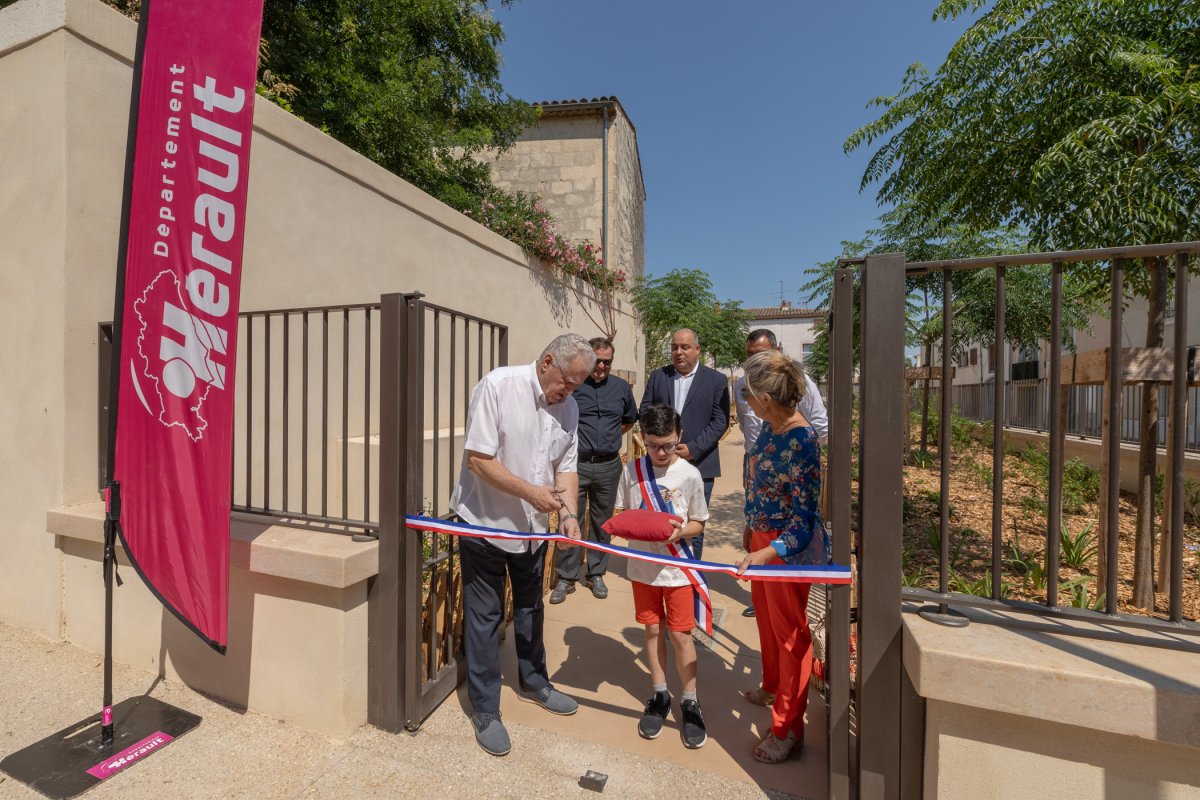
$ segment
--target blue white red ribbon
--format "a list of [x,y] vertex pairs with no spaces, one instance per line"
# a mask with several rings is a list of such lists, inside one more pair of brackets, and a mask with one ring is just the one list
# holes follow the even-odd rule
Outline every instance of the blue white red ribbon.
[[852,581],[850,567],[838,565],[806,565],[802,566],[776,565],[749,566],[740,576],[735,565],[704,561],[695,561],[586,540],[575,540],[558,533],[523,533],[409,514],[406,518],[406,526],[413,529],[474,538],[492,538],[519,541],[551,541],[593,549],[622,557],[662,565],[707,572],[727,574],[742,579],[817,584],[848,584]]

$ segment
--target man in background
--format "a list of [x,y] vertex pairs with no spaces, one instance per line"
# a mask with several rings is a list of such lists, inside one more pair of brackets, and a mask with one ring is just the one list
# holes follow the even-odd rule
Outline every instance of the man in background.
[[[579,482],[578,511],[583,538],[608,544],[612,537],[601,528],[612,516],[622,468],[620,453],[622,437],[637,420],[638,412],[630,385],[621,378],[611,375],[615,347],[610,339],[600,337],[589,340],[595,355],[595,365],[589,377],[576,388],[573,394],[579,409],[578,438],[578,470]],[[589,549],[574,547],[558,550],[556,557],[557,582],[548,601],[553,604],[563,603],[567,594],[574,593],[576,581],[581,580],[597,599],[607,599],[608,589],[604,581],[609,559],[609,553]],[[580,579],[581,562],[586,560],[586,574]]]
[[[684,328],[675,332],[671,341],[671,363],[650,373],[639,409],[642,413],[652,405],[661,404],[673,407],[682,419],[682,439],[677,448],[678,456],[698,468],[702,478],[706,506],[710,503],[715,478],[721,474],[718,445],[729,424],[730,403],[727,377],[721,373],[700,363],[701,345],[694,331]],[[703,533],[690,540],[695,560],[702,560]]]
[[[754,413],[741,391],[744,385],[744,377],[740,377],[734,384],[733,394],[738,414],[738,422],[744,436],[743,486],[747,477],[746,473],[749,457],[761,431],[763,423]],[[822,445],[828,442],[828,418],[826,408],[818,388],[806,371],[801,369],[805,382],[804,395],[797,408],[815,430]],[[747,358],[765,350],[780,350],[776,335],[770,329],[760,328],[751,331],[747,336],[746,351]],[[743,609],[743,616],[755,616],[753,605]]]

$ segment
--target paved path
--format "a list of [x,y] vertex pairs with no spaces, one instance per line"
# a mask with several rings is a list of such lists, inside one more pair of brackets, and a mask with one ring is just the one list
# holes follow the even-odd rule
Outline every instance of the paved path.
[[[344,741],[331,740],[258,714],[230,708],[144,670],[117,665],[114,692],[116,699],[147,693],[203,716],[202,725],[158,754],[90,791],[85,797],[157,800],[169,798],[498,798],[595,798],[577,784],[588,768],[609,775],[605,796],[621,798],[821,798],[826,797],[823,710],[814,694],[805,751],[800,758],[778,766],[759,765],[750,755],[754,744],[769,724],[769,713],[742,701],[737,690],[754,686],[760,670],[754,621],[741,616],[749,591],[735,580],[715,576],[714,605],[725,610],[714,650],[701,648],[698,685],[711,740],[696,752],[683,748],[674,717],[659,740],[642,741],[634,729],[649,687],[628,581],[615,558],[609,599],[600,602],[582,588],[560,605],[547,607],[546,637],[552,681],[581,701],[580,713],[564,719],[517,700],[506,687],[501,706],[514,743],[513,753],[502,759],[490,758],[474,745],[461,691],[441,706],[416,734],[389,735],[366,725]],[[0,624],[0,754],[7,754],[93,713],[101,694],[100,660],[96,654]],[[740,472],[718,480],[705,552],[710,560],[734,560],[740,544]],[[0,799],[41,796],[0,774]],[[740,465],[741,441],[731,436],[723,445],[723,463]],[[505,677],[515,675],[515,656],[509,636],[505,648]]]

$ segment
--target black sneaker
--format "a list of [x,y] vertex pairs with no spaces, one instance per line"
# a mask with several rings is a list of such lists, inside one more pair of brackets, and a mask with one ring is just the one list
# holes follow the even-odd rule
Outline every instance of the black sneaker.
[[685,746],[690,749],[697,749],[703,746],[707,740],[707,733],[700,706],[697,700],[684,699],[681,703],[682,718],[681,731],[681,738]]
[[647,739],[655,739],[660,735],[666,718],[670,711],[671,705],[671,695],[667,692],[655,692],[646,704],[643,714],[638,724],[638,732],[641,737]]
[[557,604],[562,603],[565,599],[567,594],[574,593],[576,590],[575,583],[560,578],[557,582],[550,595],[549,600],[550,604]]

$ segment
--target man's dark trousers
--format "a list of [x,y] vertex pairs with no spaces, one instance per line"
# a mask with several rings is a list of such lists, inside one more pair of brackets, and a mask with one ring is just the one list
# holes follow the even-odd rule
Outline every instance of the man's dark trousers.
[[[611,542],[611,536],[600,527],[612,517],[617,490],[623,467],[622,459],[618,455],[607,461],[592,463],[580,460],[577,467],[580,485],[578,504],[581,530],[585,539],[607,544]],[[571,583],[577,581],[583,552],[587,552],[587,578],[603,576],[607,573],[609,553],[580,547],[559,548],[556,558],[556,569],[558,577]],[[586,526],[583,512],[587,507]]]
[[542,590],[545,550],[544,542],[532,552],[509,553],[484,540],[460,537],[459,548],[464,585],[465,636],[468,694],[474,712],[499,712],[501,674],[499,647],[506,569],[511,582],[513,597],[513,627],[517,655],[520,687],[536,692],[549,685],[543,636],[543,611]]

